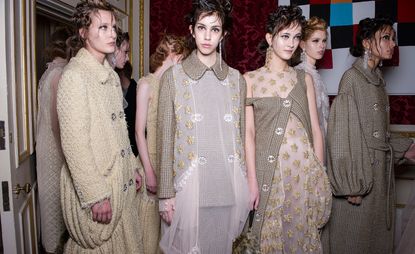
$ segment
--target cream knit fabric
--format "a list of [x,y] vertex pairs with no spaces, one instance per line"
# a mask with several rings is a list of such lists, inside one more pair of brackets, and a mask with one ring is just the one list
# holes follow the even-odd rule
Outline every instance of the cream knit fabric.
[[[138,166],[130,147],[122,103],[122,94],[118,77],[106,60],[102,66],[86,49],[81,49],[76,57],[72,58],[70,62],[65,69],[59,84],[57,103],[58,113],[61,131],[62,146],[66,162],[63,167],[61,177],[61,200],[64,220],[71,237],[65,247],[65,253],[142,253],[142,238],[140,231],[137,209],[137,199],[135,187],[134,171]],[[108,224],[93,223],[90,206],[108,197],[111,201],[112,213],[112,221]]]

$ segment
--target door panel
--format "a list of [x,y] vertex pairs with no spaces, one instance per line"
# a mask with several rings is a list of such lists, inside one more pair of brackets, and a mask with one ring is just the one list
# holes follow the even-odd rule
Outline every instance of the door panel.
[[[36,217],[36,198],[35,194],[36,180],[33,140],[34,126],[33,93],[35,86],[35,79],[32,37],[35,25],[33,21],[35,6],[35,0],[22,0],[18,1],[4,0],[0,3],[0,55],[5,56],[0,59],[0,65],[2,72],[0,76],[0,121],[4,121],[5,145],[4,150],[0,150],[0,179],[2,183],[6,183],[7,187],[3,189],[0,198],[8,197],[9,205],[8,209],[1,205],[1,224],[4,253],[38,253],[37,246]],[[33,188],[17,188],[26,185]],[[14,195],[13,191],[20,192]]]

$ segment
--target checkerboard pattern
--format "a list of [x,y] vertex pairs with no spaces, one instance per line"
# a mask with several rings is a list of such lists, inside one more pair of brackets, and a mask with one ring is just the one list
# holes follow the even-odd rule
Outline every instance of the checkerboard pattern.
[[328,30],[329,34],[327,50],[322,60],[318,63],[320,69],[334,69],[337,52],[344,56],[345,52],[339,52],[346,50],[353,45],[356,32],[359,21],[367,17],[373,18],[378,15],[386,16],[392,19],[394,23],[394,27],[397,34],[397,39],[398,45],[395,49],[395,53],[393,59],[384,63],[385,66],[399,66],[399,46],[415,46],[415,36],[413,35],[415,31],[415,0],[319,0],[278,0],[278,5],[297,5],[302,8],[304,16],[308,19],[309,17],[316,16],[323,18],[328,24]]

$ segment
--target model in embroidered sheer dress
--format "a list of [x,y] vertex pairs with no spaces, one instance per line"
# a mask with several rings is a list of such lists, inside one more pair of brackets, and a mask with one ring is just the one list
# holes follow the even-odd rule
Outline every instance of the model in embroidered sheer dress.
[[[193,8],[188,18],[193,52],[179,64],[174,66],[165,72],[161,80],[158,111],[164,114],[158,114],[157,153],[160,176],[158,187],[159,206],[161,216],[165,224],[160,243],[163,253],[232,253],[232,240],[240,234],[245,223],[250,208],[257,199],[255,195],[257,191],[255,175],[253,171],[246,171],[245,167],[243,138],[245,122],[245,113],[244,106],[246,90],[244,78],[238,71],[228,66],[222,57],[224,38],[230,30],[231,20],[230,14],[231,6],[230,1],[208,0],[193,1]],[[255,194],[250,201],[250,191]]]
[[77,52],[65,68],[60,81],[57,98],[57,109],[60,126],[62,147],[65,160],[61,175],[61,200],[63,217],[70,235],[64,249],[65,253],[143,253],[142,240],[137,209],[137,192],[140,187],[141,179],[138,173],[138,165],[135,157],[131,150],[123,109],[119,77],[106,59],[106,55],[114,52],[116,45],[116,24],[114,12],[111,6],[104,1],[94,0],[86,0],[77,4],[73,18],[77,34],[71,38],[71,45],[75,47],[72,52]]
[[356,45],[350,49],[351,54],[357,58],[351,68],[344,73],[340,82],[338,94],[334,101],[330,110],[327,138],[327,162],[328,172],[334,196],[332,211],[332,216],[327,226],[329,238],[328,245],[324,248],[329,253],[393,253],[394,210],[395,198],[394,164],[402,162],[404,158],[414,158],[415,148],[411,140],[390,133],[389,116],[390,109],[384,81],[379,65],[382,60],[391,59],[395,45],[395,33],[390,20],[383,18],[367,18],[360,21],[356,37]]
[[266,62],[264,66],[245,75],[247,81],[246,122],[246,148],[247,168],[256,170],[258,182],[261,191],[259,206],[255,213],[255,219],[252,226],[252,230],[260,240],[261,253],[322,253],[322,247],[320,239],[320,230],[327,222],[330,214],[331,202],[331,191],[326,173],[322,165],[323,157],[323,141],[318,119],[313,81],[312,77],[303,71],[292,68],[288,64],[299,44],[305,20],[299,7],[279,6],[277,10],[270,13],[266,27],[266,39],[260,46],[266,53]]

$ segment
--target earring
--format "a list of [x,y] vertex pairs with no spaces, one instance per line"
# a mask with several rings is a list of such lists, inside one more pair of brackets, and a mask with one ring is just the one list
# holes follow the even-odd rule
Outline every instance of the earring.
[[268,70],[270,69],[270,65],[272,58],[272,53],[273,55],[272,48],[270,45],[267,49],[266,54],[265,62],[265,66]]
[[381,59],[378,66],[381,67],[383,66],[383,61]]
[[363,59],[363,65],[364,69],[367,69],[368,65],[369,55],[369,51],[366,49],[365,48]]
[[301,62],[306,63],[306,56],[305,51],[303,48],[300,55],[300,60]]
[[219,46],[219,60],[220,70],[222,70],[222,41],[220,41]]

